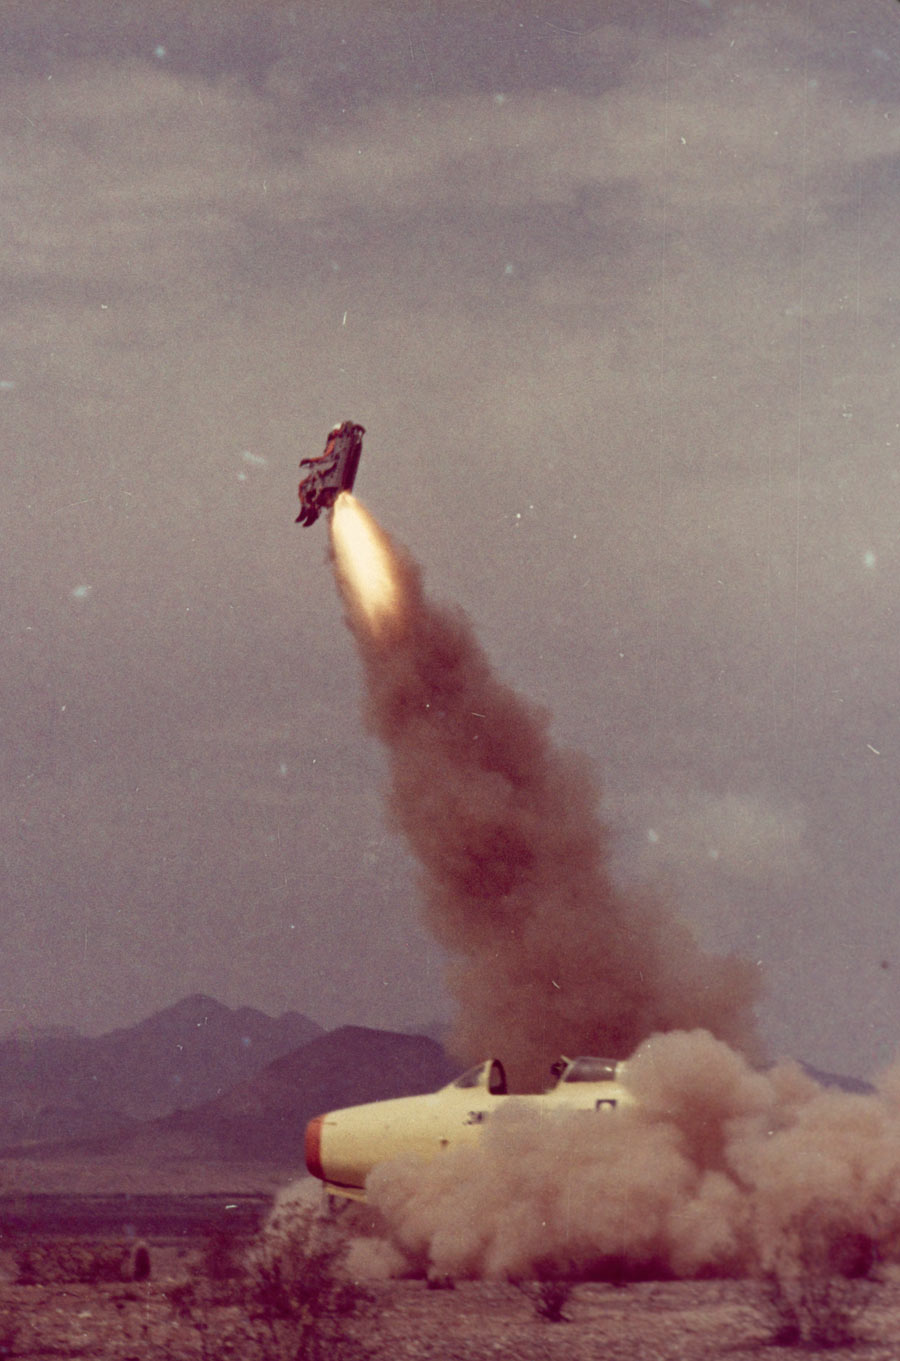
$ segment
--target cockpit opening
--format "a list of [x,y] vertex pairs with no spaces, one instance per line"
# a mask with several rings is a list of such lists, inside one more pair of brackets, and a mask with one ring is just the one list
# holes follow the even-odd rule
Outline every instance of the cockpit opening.
[[619,1065],[616,1060],[590,1056],[584,1056],[571,1059],[563,1056],[551,1066],[551,1075],[558,1081],[567,1083],[616,1081]]
[[483,1088],[493,1095],[506,1095],[508,1091],[507,1080],[503,1064],[497,1059],[491,1059],[468,1070],[454,1081],[453,1086],[463,1089]]

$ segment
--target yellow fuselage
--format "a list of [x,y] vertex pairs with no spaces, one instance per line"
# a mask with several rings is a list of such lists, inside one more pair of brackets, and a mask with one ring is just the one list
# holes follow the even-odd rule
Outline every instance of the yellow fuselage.
[[[345,1108],[318,1116],[308,1124],[306,1132],[306,1161],[309,1172],[323,1181],[330,1192],[357,1199],[364,1199],[366,1178],[374,1167],[404,1153],[430,1161],[445,1149],[478,1142],[483,1126],[495,1111],[509,1103],[546,1112],[559,1109],[611,1111],[634,1103],[631,1095],[618,1077],[615,1064],[610,1064],[610,1075],[600,1080],[573,1079],[564,1070],[556,1086],[544,1094],[506,1095],[502,1066],[495,1060],[488,1060],[437,1092],[376,1102]],[[588,1062],[576,1059],[570,1066],[570,1073],[576,1064]]]

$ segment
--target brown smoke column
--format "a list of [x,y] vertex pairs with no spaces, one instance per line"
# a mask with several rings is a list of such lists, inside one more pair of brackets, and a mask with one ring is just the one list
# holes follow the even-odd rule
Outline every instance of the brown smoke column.
[[[421,866],[426,924],[450,956],[449,986],[460,1007],[450,1046],[463,1061],[494,1055],[504,1058],[514,1089],[540,1088],[550,1061],[562,1052],[626,1057],[652,1032],[699,1027],[750,1053],[757,1049],[752,1010],[757,993],[756,969],[743,960],[706,954],[678,916],[652,896],[623,891],[611,881],[608,832],[598,817],[599,791],[582,756],[555,747],[548,735],[548,715],[496,678],[463,612],[434,604],[423,591],[420,570],[370,519],[390,563],[395,590],[389,614],[372,619],[338,550],[334,567],[365,674],[367,724],[384,744],[390,758],[390,814]],[[354,515],[368,515],[357,502],[351,502]]]
[[[834,1275],[900,1259],[900,1066],[884,1077],[880,1092],[863,1096],[823,1090],[791,1062],[761,1074],[734,1048],[755,1049],[752,1015],[756,976],[747,964],[702,953],[686,927],[660,902],[621,891],[610,879],[607,832],[597,817],[598,792],[583,761],[549,742],[546,716],[496,679],[463,614],[434,605],[424,594],[417,566],[366,518],[381,547],[377,593],[368,596],[340,552],[335,564],[366,677],[368,721],[390,753],[392,815],[421,863],[427,922],[452,959],[451,985],[460,1005],[454,1045],[465,1058],[503,1057],[519,1086],[535,1086],[559,1051],[629,1056],[625,1080],[636,1102],[613,1117],[570,1111],[532,1113],[513,1100],[490,1118],[477,1145],[447,1150],[430,1162],[404,1155],[373,1169],[366,1195],[383,1226],[383,1238],[356,1240],[354,1270],[430,1271],[439,1278],[630,1275],[755,1275],[775,1281],[784,1301],[811,1299]],[[796,1305],[802,1341],[814,1340],[815,1306]]]

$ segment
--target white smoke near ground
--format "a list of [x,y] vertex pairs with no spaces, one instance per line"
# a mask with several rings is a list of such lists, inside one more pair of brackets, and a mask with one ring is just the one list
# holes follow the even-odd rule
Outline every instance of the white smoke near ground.
[[407,1271],[454,1277],[639,1276],[782,1275],[816,1260],[830,1271],[863,1272],[873,1260],[900,1261],[900,1074],[894,1072],[881,1093],[861,1096],[822,1088],[789,1061],[763,1074],[705,1031],[656,1035],[640,1046],[626,1070],[638,1103],[611,1116],[572,1111],[538,1115],[515,1104],[490,1119],[479,1145],[447,1151],[429,1164],[408,1156],[375,1168],[366,1185],[370,1206],[383,1218],[385,1241]]

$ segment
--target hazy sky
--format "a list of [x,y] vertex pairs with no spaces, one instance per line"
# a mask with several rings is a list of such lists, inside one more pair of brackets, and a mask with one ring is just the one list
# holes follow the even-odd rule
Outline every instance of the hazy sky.
[[317,453],[336,418],[368,427],[356,493],[423,565],[430,592],[465,607],[502,678],[551,711],[556,739],[589,754],[602,784],[622,880],[658,878],[707,945],[752,956],[767,982],[763,1028],[773,1047],[830,1067],[866,1072],[900,1050],[900,644],[900,404],[900,6],[893,0],[323,0],[319,3],[1,1],[0,410],[3,432],[3,870],[0,1031],[31,1022],[108,1030],[200,989],[230,1003],[302,1010],[324,1024],[411,1025],[447,1012],[441,955],[418,924],[415,864],[383,820],[384,758],[361,724],[359,671],[326,560],[326,526],[294,527],[297,460]]

